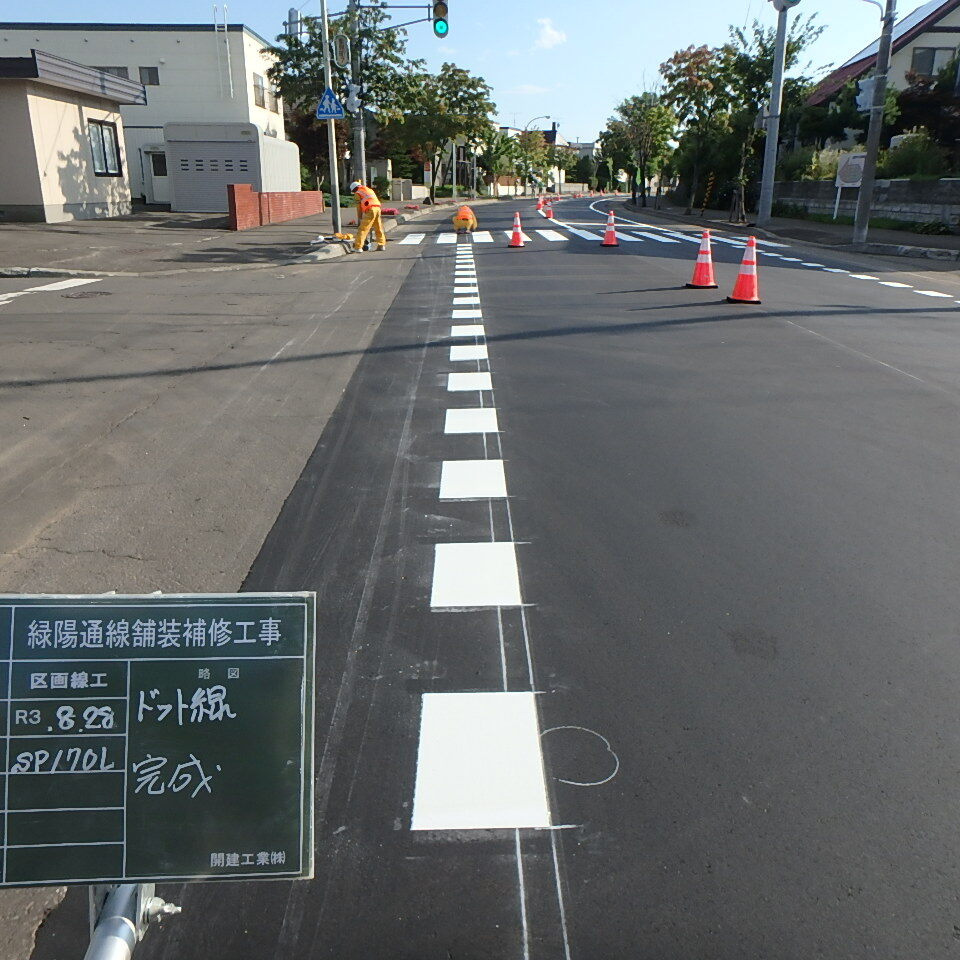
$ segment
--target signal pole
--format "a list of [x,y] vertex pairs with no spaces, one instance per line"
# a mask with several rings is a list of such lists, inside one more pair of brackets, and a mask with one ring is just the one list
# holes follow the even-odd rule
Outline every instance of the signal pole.
[[886,96],[887,80],[890,64],[894,23],[896,18],[896,0],[886,0],[886,7],[883,17],[883,24],[878,53],[876,75],[862,178],[858,196],[853,238],[854,249],[862,249],[866,246],[876,173]]

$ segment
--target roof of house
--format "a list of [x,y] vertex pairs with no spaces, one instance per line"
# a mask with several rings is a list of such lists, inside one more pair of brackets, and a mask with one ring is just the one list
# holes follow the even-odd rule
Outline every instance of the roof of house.
[[38,50],[34,49],[29,57],[0,57],[0,82],[7,80],[34,80],[42,84],[83,93],[103,98],[119,104],[145,105],[147,101],[145,88],[142,84]]
[[[960,7],[960,0],[929,0],[895,23],[893,34],[893,53],[899,51],[932,28],[947,15]],[[808,100],[812,105],[820,104],[828,100],[850,80],[862,76],[876,65],[880,42],[878,38],[831,73],[819,84]]]
[[[57,31],[81,30],[90,31],[127,31],[150,32],[213,32],[214,26],[212,22],[203,24],[170,24],[71,22],[52,23],[48,22],[0,22],[0,30]],[[226,24],[226,29],[231,32],[246,32],[267,46],[271,44],[246,24]]]

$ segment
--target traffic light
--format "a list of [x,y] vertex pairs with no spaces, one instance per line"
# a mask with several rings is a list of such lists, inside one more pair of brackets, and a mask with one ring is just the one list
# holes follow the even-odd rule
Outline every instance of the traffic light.
[[448,14],[448,3],[443,0],[437,0],[433,4],[432,20],[435,36],[442,38],[446,37],[449,31]]

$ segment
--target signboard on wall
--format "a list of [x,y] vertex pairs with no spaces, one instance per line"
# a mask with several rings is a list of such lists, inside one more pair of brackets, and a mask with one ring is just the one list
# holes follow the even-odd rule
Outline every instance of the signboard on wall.
[[107,596],[0,596],[0,854],[0,884],[5,886],[141,881],[308,878],[313,872],[312,801],[315,595],[311,593],[269,594]]

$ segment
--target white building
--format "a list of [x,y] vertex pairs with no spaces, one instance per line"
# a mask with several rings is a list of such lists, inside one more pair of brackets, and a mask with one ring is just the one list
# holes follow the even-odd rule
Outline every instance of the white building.
[[[285,140],[282,105],[265,77],[273,59],[262,51],[269,43],[243,24],[22,23],[4,22],[0,24],[0,57],[28,57],[35,48],[144,84],[147,92],[147,104],[123,104],[120,109],[125,132],[131,194],[148,202],[167,203],[171,200],[163,128],[166,123],[242,123],[255,125],[262,136]],[[299,184],[298,154],[292,168]],[[285,156],[292,159],[294,150],[286,150]]]

